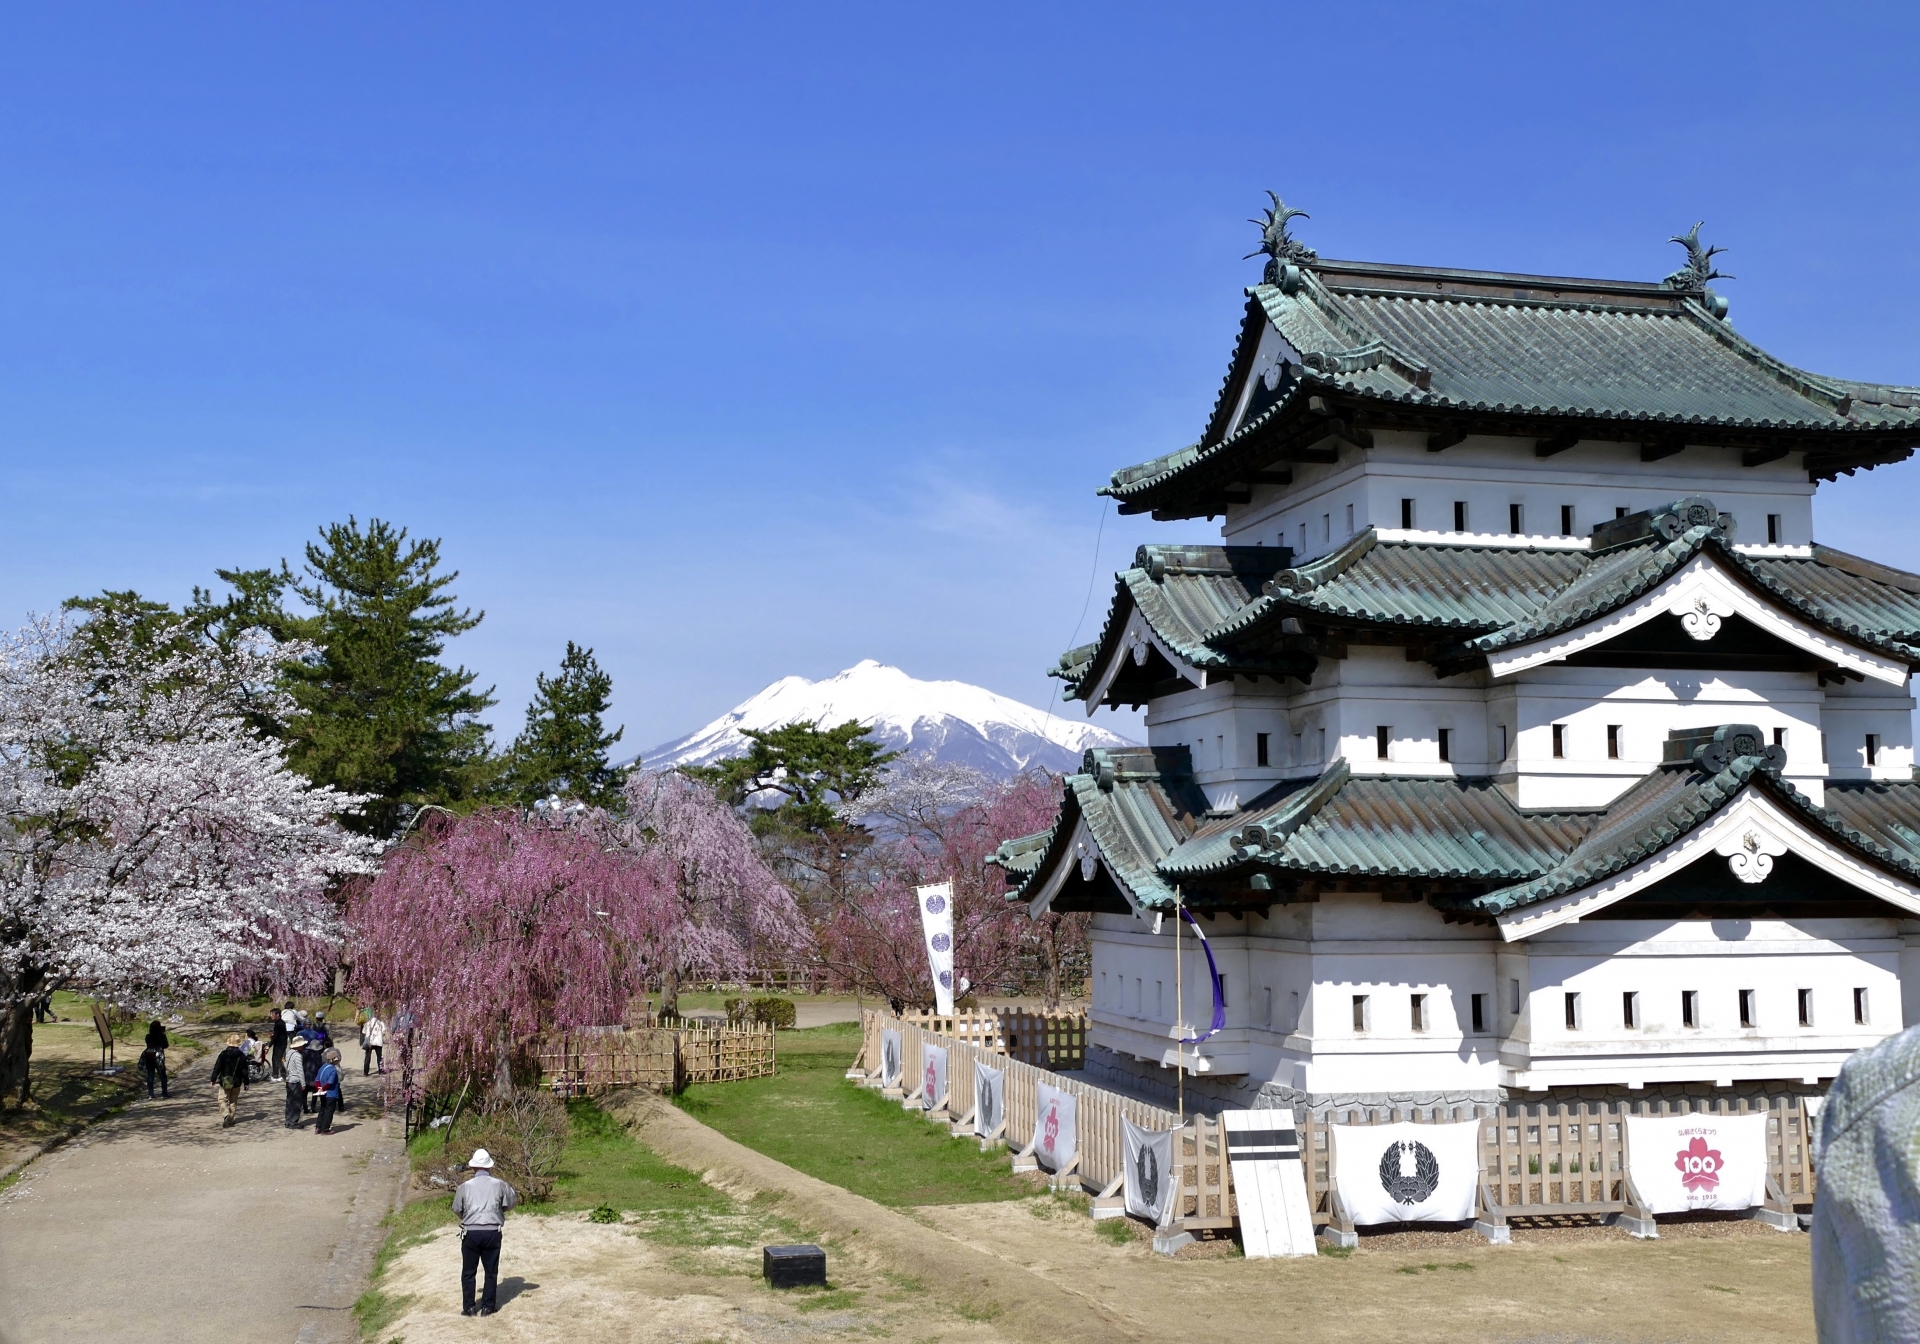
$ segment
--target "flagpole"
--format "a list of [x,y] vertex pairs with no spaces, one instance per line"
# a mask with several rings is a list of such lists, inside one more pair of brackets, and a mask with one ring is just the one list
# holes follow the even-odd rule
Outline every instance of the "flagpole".
[[1175,970],[1176,992],[1176,1030],[1177,1111],[1179,1124],[1184,1126],[1184,1002],[1182,982],[1181,927],[1183,921],[1181,887],[1176,886],[1175,918],[1175,940],[1176,962]]

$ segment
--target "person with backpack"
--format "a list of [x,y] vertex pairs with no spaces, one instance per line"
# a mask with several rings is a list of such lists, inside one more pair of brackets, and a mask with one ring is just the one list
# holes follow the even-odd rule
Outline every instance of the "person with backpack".
[[145,1038],[145,1048],[139,1059],[139,1068],[144,1078],[149,1099],[153,1098],[156,1079],[159,1085],[161,1099],[169,1098],[169,1078],[166,1066],[165,1053],[171,1043],[161,1022],[157,1019],[152,1021]]
[[312,1086],[318,1101],[319,1117],[315,1133],[325,1135],[332,1133],[332,1122],[341,1100],[339,1062],[340,1056],[337,1049],[327,1049],[324,1054],[324,1060],[316,1075]]
[[[485,1148],[475,1150],[467,1166],[475,1173],[456,1189],[452,1209],[461,1226],[462,1288],[463,1316],[490,1316],[497,1311],[496,1287],[505,1213],[518,1203],[514,1188],[492,1175],[493,1160]],[[478,1305],[475,1301],[476,1269],[484,1266],[484,1287]]]
[[237,1106],[242,1091],[248,1084],[247,1059],[240,1047],[241,1036],[231,1033],[215,1062],[211,1080],[219,1089],[222,1114],[222,1128],[232,1127],[237,1122]]
[[324,1050],[312,1034],[303,1033],[305,1042],[301,1049],[302,1075],[309,1085],[303,1095],[305,1113],[312,1113],[317,1109],[316,1096],[311,1087],[324,1063]]
[[271,1054],[270,1076],[278,1081],[285,1078],[285,1062],[291,1032],[281,1012],[275,1012],[271,1018],[270,1050]]
[[290,1047],[284,1055],[282,1077],[285,1089],[284,1128],[299,1129],[307,1103],[307,1088],[303,1049],[306,1043],[304,1037],[295,1035],[289,1043]]

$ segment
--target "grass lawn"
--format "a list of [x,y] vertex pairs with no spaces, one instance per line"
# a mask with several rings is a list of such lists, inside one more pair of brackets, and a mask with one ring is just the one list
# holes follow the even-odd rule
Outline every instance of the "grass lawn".
[[976,1139],[950,1139],[944,1129],[845,1079],[845,1072],[858,1049],[861,1029],[853,1023],[779,1033],[777,1074],[772,1077],[691,1087],[675,1100],[690,1114],[742,1144],[804,1172],[889,1206],[967,1203],[1028,1198],[1036,1188],[1012,1175],[1005,1154],[981,1154]]

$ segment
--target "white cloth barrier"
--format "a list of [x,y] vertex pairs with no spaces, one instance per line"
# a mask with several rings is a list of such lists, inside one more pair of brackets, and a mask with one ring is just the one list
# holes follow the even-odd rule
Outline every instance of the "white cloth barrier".
[[977,1062],[974,1066],[975,1094],[974,1119],[974,1133],[981,1138],[990,1138],[1005,1119],[1005,1082],[1004,1071]]
[[880,1080],[883,1087],[899,1087],[901,1082],[903,1059],[902,1033],[897,1030],[881,1030]]
[[1628,1167],[1636,1188],[1653,1214],[1709,1210],[1740,1211],[1765,1204],[1767,1198],[1768,1150],[1767,1116],[1763,1113],[1744,1115],[1694,1114],[1627,1118]]
[[1122,1121],[1125,1150],[1124,1207],[1128,1214],[1145,1219],[1156,1226],[1160,1225],[1169,1202],[1173,1184],[1173,1130],[1151,1131],[1133,1122],[1131,1118],[1122,1115]]
[[1479,1176],[1478,1155],[1479,1120],[1449,1124],[1332,1125],[1336,1185],[1354,1224],[1363,1226],[1416,1221],[1464,1222],[1472,1218]]
[[1045,1167],[1057,1173],[1071,1162],[1077,1150],[1077,1118],[1078,1098],[1071,1093],[1041,1082],[1037,1087],[1037,1115],[1031,1143],[1034,1154]]
[[924,1061],[922,1073],[922,1110],[933,1111],[947,1100],[948,1074],[948,1053],[946,1048],[930,1045],[924,1047]]

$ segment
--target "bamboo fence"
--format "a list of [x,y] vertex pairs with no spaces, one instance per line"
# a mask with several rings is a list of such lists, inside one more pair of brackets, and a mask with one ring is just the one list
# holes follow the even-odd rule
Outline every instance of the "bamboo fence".
[[[1479,1147],[1482,1178],[1477,1213],[1484,1221],[1634,1214],[1640,1204],[1627,1178],[1626,1117],[1688,1114],[1743,1115],[1764,1111],[1768,1116],[1770,1210],[1784,1218],[1814,1200],[1813,1116],[1803,1095],[1785,1094],[1748,1099],[1723,1097],[1626,1099],[1576,1103],[1514,1102],[1422,1107],[1335,1107],[1318,1114],[1295,1109],[1309,1203],[1317,1224],[1342,1223],[1333,1174],[1332,1125],[1481,1121]],[[915,1102],[928,1043],[948,1049],[948,1096],[932,1109],[935,1118],[961,1120],[972,1110],[974,1067],[981,1062],[1005,1069],[1006,1143],[1017,1152],[1030,1146],[1038,1109],[1037,1084],[1044,1082],[1078,1097],[1079,1164],[1072,1174],[1089,1193],[1111,1197],[1119,1187],[1124,1167],[1123,1114],[1147,1130],[1177,1129],[1175,1113],[1038,1067],[1001,1050],[992,1012],[942,1018],[920,1013],[904,1019],[870,1009],[863,1017],[863,1053],[856,1065],[877,1086],[881,1030],[901,1032],[903,1099]],[[1170,1225],[1192,1230],[1231,1227],[1236,1211],[1218,1120],[1197,1115],[1179,1130],[1175,1159],[1180,1197]],[[954,1032],[934,1031],[923,1024],[928,1018]]]
[[692,1084],[738,1080],[774,1074],[776,1067],[775,1034],[770,1027],[752,1024],[711,1027],[670,1027],[646,1026],[596,1027],[560,1033],[544,1041],[538,1054],[543,1080],[558,1096],[581,1096],[634,1085],[672,1092]]

